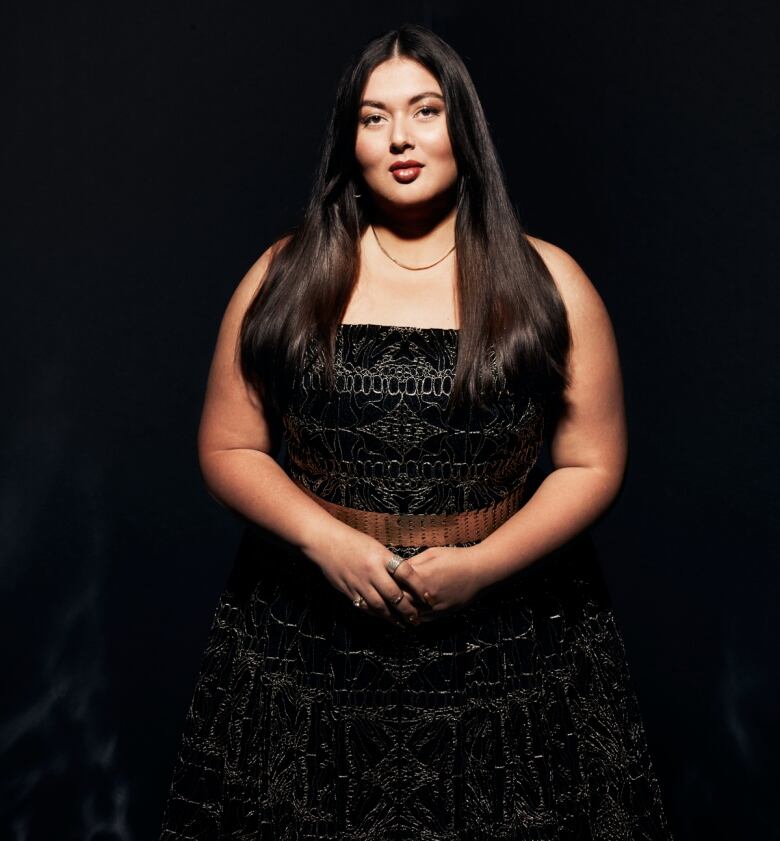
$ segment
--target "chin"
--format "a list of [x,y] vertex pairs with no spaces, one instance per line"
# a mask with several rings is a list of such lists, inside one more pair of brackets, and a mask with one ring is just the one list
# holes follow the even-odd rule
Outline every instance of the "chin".
[[436,199],[444,193],[446,189],[439,191],[432,191],[429,187],[424,190],[418,189],[414,189],[414,185],[402,185],[398,184],[398,189],[390,193],[383,191],[373,193],[377,198],[395,204],[414,204],[431,201]]

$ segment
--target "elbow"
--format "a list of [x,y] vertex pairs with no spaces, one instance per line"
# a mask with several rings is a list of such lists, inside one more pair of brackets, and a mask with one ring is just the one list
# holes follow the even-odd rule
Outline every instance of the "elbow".
[[224,502],[218,494],[218,483],[214,481],[213,473],[210,468],[210,463],[208,459],[204,458],[202,454],[199,454],[199,464],[202,482],[209,496],[223,508],[230,510],[228,505]]
[[623,486],[625,475],[625,463],[621,466],[607,465],[600,465],[592,466],[592,471],[597,478],[597,486],[599,494],[603,497],[603,503],[605,508],[611,506],[618,496]]
[[198,449],[198,463],[202,479],[207,488],[209,493],[213,495],[212,474],[212,453],[201,448]]
[[592,459],[590,466],[599,479],[598,489],[605,496],[606,505],[610,505],[618,496],[623,486],[627,468],[628,454],[627,442],[623,440],[621,446],[617,446],[601,452],[598,457]]
[[201,446],[198,450],[198,462],[203,483],[208,493],[219,505],[227,510],[232,510],[231,506],[227,504],[221,489],[224,488],[229,477],[226,471],[230,470],[230,466],[223,457],[225,450],[209,449]]
[[235,510],[224,498],[231,498],[234,494],[232,487],[235,483],[236,478],[247,472],[247,460],[251,461],[251,472],[255,471],[259,460],[272,459],[268,453],[249,447],[209,448],[199,447],[198,452],[198,461],[203,482],[210,496],[214,499],[223,507],[229,510]]

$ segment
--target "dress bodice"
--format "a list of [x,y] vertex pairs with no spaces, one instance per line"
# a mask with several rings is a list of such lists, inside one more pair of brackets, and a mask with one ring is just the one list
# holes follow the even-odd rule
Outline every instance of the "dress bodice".
[[324,382],[322,355],[312,352],[297,377],[290,404],[282,417],[287,451],[287,473],[297,482],[321,498],[337,504],[370,511],[411,514],[452,514],[492,505],[523,485],[539,454],[543,433],[544,414],[540,401],[502,386],[485,408],[460,406],[449,417],[444,409],[454,381],[459,335],[457,329],[371,324],[344,323],[337,330],[335,352],[336,379],[333,391]]

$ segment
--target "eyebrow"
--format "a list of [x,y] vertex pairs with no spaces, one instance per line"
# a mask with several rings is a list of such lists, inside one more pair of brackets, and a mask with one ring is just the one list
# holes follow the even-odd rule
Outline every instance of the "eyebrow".
[[[432,91],[428,91],[426,92],[420,93],[410,98],[407,104],[411,105],[424,98],[429,97],[435,97],[443,101],[444,101],[444,97],[440,93]],[[385,103],[374,100],[362,100],[360,103],[360,107],[368,106],[382,109],[386,109]]]

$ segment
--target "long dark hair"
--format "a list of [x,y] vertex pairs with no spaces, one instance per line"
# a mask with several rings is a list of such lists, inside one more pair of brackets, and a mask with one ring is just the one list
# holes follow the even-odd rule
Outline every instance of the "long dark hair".
[[318,339],[324,356],[326,382],[334,383],[335,335],[357,281],[360,240],[369,220],[357,194],[364,188],[354,155],[360,98],[373,68],[388,59],[401,56],[418,61],[437,78],[444,94],[447,125],[458,171],[455,237],[458,277],[459,326],[458,353],[450,407],[468,400],[481,406],[499,379],[554,403],[568,384],[567,360],[571,337],[564,304],[544,262],[527,239],[507,191],[504,175],[477,92],[462,59],[444,40],[422,25],[406,24],[368,43],[342,75],[322,146],[319,165],[304,217],[275,253],[261,287],[245,314],[239,337],[240,366],[245,379],[262,395],[265,406],[282,413],[296,372],[304,362],[311,337]]

